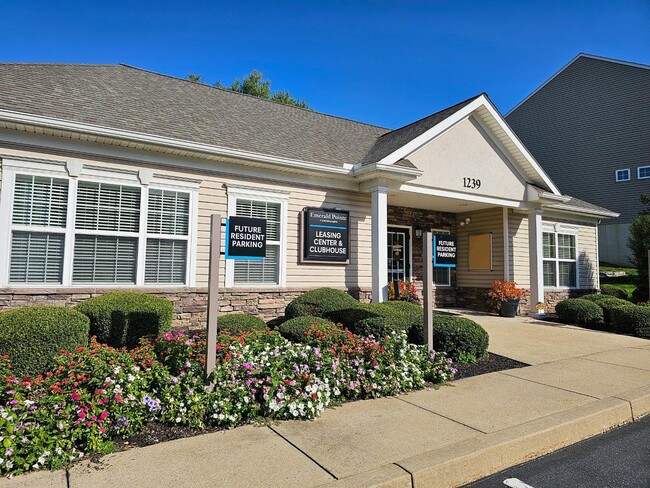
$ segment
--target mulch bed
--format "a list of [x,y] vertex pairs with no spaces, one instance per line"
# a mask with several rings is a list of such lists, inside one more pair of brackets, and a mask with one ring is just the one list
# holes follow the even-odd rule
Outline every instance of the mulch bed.
[[487,357],[481,359],[475,363],[468,364],[456,363],[455,366],[458,370],[454,378],[456,380],[473,376],[510,369],[526,367],[528,364],[512,359],[492,353],[489,353]]
[[[157,444],[163,442],[224,430],[220,428],[204,429],[206,430],[195,429],[185,426],[173,426],[165,425],[155,422],[151,422],[140,433],[126,440],[116,439],[115,444],[116,450],[124,450],[135,447],[143,447]],[[472,364],[466,364],[456,363],[455,366],[458,370],[455,376],[455,380],[488,373],[510,369],[528,366],[528,364],[495,354],[491,354]]]

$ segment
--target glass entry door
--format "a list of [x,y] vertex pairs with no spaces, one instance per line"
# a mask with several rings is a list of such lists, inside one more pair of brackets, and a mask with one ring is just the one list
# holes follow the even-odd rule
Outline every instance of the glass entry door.
[[387,232],[388,258],[388,281],[391,282],[395,280],[409,280],[411,276],[410,263],[410,229],[406,228],[388,227]]

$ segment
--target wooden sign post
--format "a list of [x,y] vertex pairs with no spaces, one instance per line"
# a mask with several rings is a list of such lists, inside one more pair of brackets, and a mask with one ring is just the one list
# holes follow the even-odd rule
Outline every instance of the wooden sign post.
[[423,325],[424,329],[424,336],[429,351],[434,350],[433,341],[433,299],[432,295],[433,281],[433,234],[429,230],[423,233],[423,263],[424,261],[423,280],[424,321]]
[[[221,250],[221,214],[212,214],[211,219],[209,261],[208,298],[207,325],[206,352],[205,372],[206,378],[211,374],[216,365],[217,328],[219,309],[219,270]],[[208,386],[212,389],[212,383]]]

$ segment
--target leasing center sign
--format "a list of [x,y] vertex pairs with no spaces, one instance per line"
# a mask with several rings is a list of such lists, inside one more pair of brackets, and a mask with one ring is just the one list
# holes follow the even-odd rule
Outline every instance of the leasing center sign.
[[320,208],[306,208],[303,214],[303,232],[302,245],[303,249],[302,260],[307,261],[339,262],[344,263],[349,260],[349,212],[341,210]]
[[457,241],[456,236],[445,234],[435,234],[433,237],[433,251],[434,261],[433,265],[439,267],[450,267],[448,268],[456,267],[457,257]]
[[233,216],[228,219],[226,225],[226,259],[251,260],[262,260],[266,255],[266,238],[267,224],[266,219]]

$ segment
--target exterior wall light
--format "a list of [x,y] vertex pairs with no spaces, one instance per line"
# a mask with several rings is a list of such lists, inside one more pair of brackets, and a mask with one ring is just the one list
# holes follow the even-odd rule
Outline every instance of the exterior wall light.
[[423,233],[422,229],[416,228],[415,231],[415,237],[417,238],[421,238]]
[[458,223],[462,227],[469,224],[471,222],[471,218],[468,217]]

